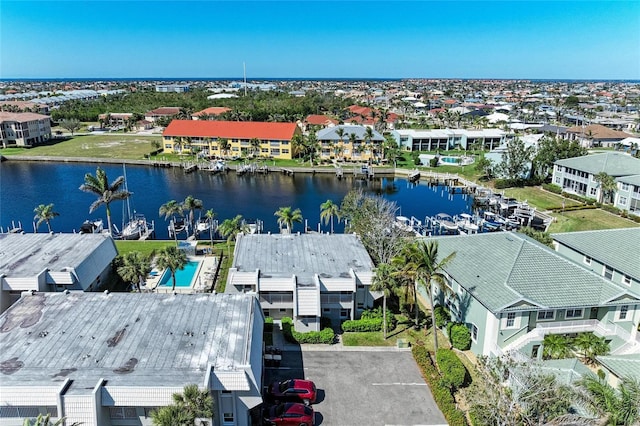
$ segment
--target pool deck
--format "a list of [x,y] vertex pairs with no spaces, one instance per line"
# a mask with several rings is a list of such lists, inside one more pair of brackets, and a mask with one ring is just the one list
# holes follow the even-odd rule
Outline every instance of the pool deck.
[[187,260],[200,262],[199,269],[195,272],[194,277],[190,286],[176,286],[175,290],[171,290],[171,286],[159,286],[163,271],[155,269],[151,270],[153,275],[149,275],[146,280],[146,284],[143,288],[143,291],[161,293],[169,293],[173,292],[185,294],[198,293],[209,291],[213,283],[213,278],[216,268],[218,260],[218,256],[189,256]]

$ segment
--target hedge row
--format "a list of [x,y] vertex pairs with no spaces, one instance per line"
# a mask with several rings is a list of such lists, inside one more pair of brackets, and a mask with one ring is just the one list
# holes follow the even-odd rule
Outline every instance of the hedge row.
[[577,206],[572,206],[563,208],[561,207],[551,208],[550,211],[555,212],[563,212],[581,210],[591,209],[595,209],[598,208],[594,205],[579,205]]
[[543,183],[542,186],[542,188],[548,191],[556,194],[560,194],[562,193],[562,189],[560,186],[553,184]]
[[463,363],[454,352],[449,349],[441,348],[437,351],[436,356],[437,364],[442,374],[442,384],[454,391],[462,387],[468,379],[468,373]]
[[448,424],[452,426],[464,426],[468,425],[464,413],[456,408],[456,402],[449,388],[442,383],[441,377],[433,363],[427,350],[424,346],[414,345],[412,348],[412,354],[430,388],[436,403],[442,412]]
[[502,189],[514,187],[534,186],[542,184],[543,179],[536,177],[528,179],[496,179],[494,182],[494,187],[497,189]]
[[371,318],[369,319],[351,320],[347,320],[342,323],[342,330],[346,332],[368,332],[381,331],[383,327],[383,319],[379,318]]
[[450,312],[447,308],[441,305],[435,307],[434,312],[436,327],[441,328],[445,326],[449,322],[451,317]]
[[314,331],[303,333],[294,330],[293,321],[290,317],[283,317],[281,321],[283,334],[286,340],[290,342],[302,344],[306,343],[313,344],[333,344],[336,336],[331,328],[326,328],[320,331]]

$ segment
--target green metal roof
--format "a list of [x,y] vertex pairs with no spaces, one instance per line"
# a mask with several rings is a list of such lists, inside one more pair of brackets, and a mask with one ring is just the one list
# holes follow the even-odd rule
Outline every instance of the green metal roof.
[[640,174],[635,174],[637,175],[626,176],[620,177],[616,179],[616,181],[625,183],[637,186],[640,186]]
[[611,300],[629,292],[621,287],[588,270],[545,246],[521,234],[510,232],[499,232],[464,236],[435,237],[439,244],[439,256],[443,258],[453,252],[457,253],[455,258],[445,269],[448,274],[488,309],[495,313],[507,310],[530,309],[537,306],[541,309],[557,309],[571,307],[604,306],[620,303]]
[[605,172],[611,176],[617,177],[622,176],[640,174],[640,160],[629,155],[617,152],[609,152],[607,153],[595,154],[559,160],[555,162],[555,164],[594,174]]
[[552,234],[553,239],[562,244],[599,262],[607,265],[622,273],[640,281],[640,228],[624,228],[618,229],[587,231]]
[[598,361],[619,378],[630,377],[637,380],[640,380],[640,354],[628,354],[630,355],[600,356],[597,357]]

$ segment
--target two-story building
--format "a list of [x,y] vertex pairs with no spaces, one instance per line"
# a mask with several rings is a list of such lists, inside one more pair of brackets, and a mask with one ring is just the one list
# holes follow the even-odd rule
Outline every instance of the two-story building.
[[172,394],[183,393],[184,386],[195,383],[202,390],[209,390],[214,400],[214,418],[198,424],[248,426],[252,424],[250,410],[262,403],[263,370],[262,357],[264,319],[255,296],[218,294],[87,293],[67,291],[59,293],[25,293],[15,305],[0,316],[0,425],[22,425],[25,418],[35,418],[39,414],[51,414],[53,422],[64,417],[67,424],[81,424],[85,426],[127,426],[152,425],[151,414],[154,409],[175,403]]
[[49,233],[29,234],[9,233],[0,235],[0,245],[2,253],[0,257],[0,313],[5,310],[19,299],[22,292],[27,291],[52,292],[61,292],[65,290],[98,291],[108,281],[112,270],[112,262],[118,253],[113,240],[108,234],[60,234]]
[[370,127],[358,125],[339,125],[319,130],[316,134],[317,141],[320,145],[320,158],[325,159],[333,159],[351,161],[375,161],[381,159],[383,150],[382,146],[385,140],[381,134]]
[[464,323],[469,327],[472,339],[471,350],[478,355],[499,355],[511,351],[518,351],[532,358],[541,358],[544,336],[548,334],[568,334],[591,331],[610,340],[612,355],[640,352],[637,327],[640,320],[640,293],[631,286],[618,281],[614,282],[601,274],[590,270],[566,256],[519,233],[502,232],[466,236],[438,237],[439,253],[443,257],[455,252],[456,256],[444,269],[448,279],[446,289],[435,288],[435,299],[450,308],[452,320]]
[[[261,122],[219,121],[193,120],[173,120],[163,132],[164,150],[171,153],[192,152],[195,147],[203,155],[211,158],[216,157],[241,156],[252,154],[258,157],[264,157],[282,159],[292,159],[295,154],[292,139],[297,134],[301,134],[299,127],[294,123]],[[257,140],[258,146],[253,144]]]
[[373,262],[356,234],[254,234],[250,235],[239,235],[236,244],[233,263],[229,271],[225,292],[256,292],[264,315],[276,319],[291,317],[297,331],[320,331],[320,317],[329,318],[335,326],[345,320],[358,318],[363,310],[373,307],[374,299],[382,295],[370,291],[373,274]]
[[[637,210],[639,197],[636,184],[632,184],[635,188],[629,193],[630,186],[624,185],[630,177],[640,174],[640,160],[629,155],[619,152],[608,152],[558,160],[554,164],[552,182],[561,187],[563,191],[577,194],[586,197],[597,199],[601,199],[601,187],[595,176],[602,172],[616,179],[618,183],[618,189],[626,188],[628,196],[626,200],[620,200],[618,195],[614,193],[614,198],[620,207],[626,207],[625,210],[631,210],[631,198],[635,199],[633,211]],[[629,202],[622,205],[621,201]],[[632,183],[638,180],[632,179]]]
[[0,111],[0,140],[3,147],[12,146],[18,146],[29,147],[43,143],[47,141],[51,138],[51,120],[49,116],[29,112],[19,113]]
[[487,149],[491,150],[506,143],[506,132],[499,129],[484,129],[476,130],[454,129],[399,129],[393,131],[392,134],[399,145],[403,150],[412,151],[446,151],[452,149]]
[[623,176],[616,179],[617,188],[614,199],[614,206],[631,214],[640,216],[640,173],[635,175]]

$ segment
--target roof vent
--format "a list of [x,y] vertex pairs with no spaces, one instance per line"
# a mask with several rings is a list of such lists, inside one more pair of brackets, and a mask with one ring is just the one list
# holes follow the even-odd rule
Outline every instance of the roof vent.
[[70,294],[70,290],[66,289],[64,290],[64,294],[68,294],[66,295]]
[[104,294],[107,295],[110,293],[108,289],[104,291]]
[[178,294],[175,290],[173,293],[173,295],[177,295]]
[[31,291],[31,295],[35,295],[37,292],[37,290],[32,289]]

